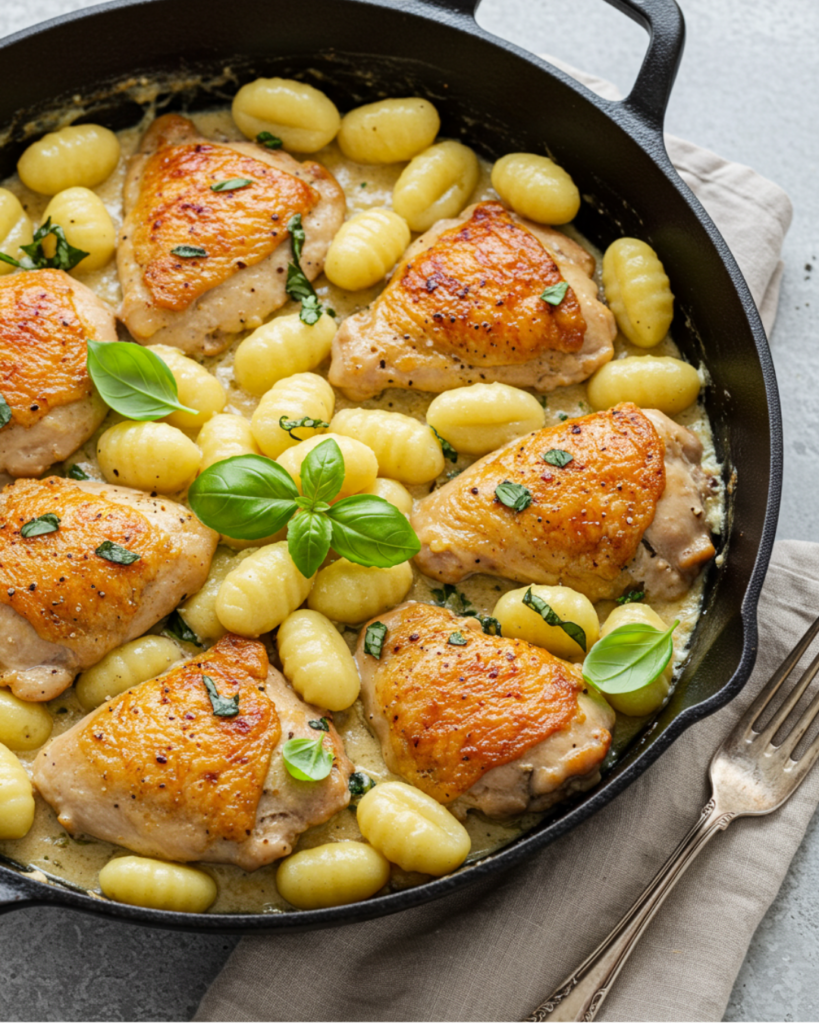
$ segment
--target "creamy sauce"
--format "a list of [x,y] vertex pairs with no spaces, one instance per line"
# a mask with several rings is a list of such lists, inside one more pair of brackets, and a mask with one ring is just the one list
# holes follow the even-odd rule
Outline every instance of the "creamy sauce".
[[[26,838],[0,843],[0,862],[5,857],[98,895],[98,872],[120,848],[88,836],[70,837],[57,821],[55,812],[38,795],[35,822]],[[344,158],[335,142],[309,157],[323,164],[333,173],[346,194],[349,216],[375,206],[391,207],[392,189],[405,164],[378,166],[356,164]],[[276,891],[276,863],[249,873],[231,865],[205,865],[218,882],[219,895],[211,911],[226,913],[250,912],[275,913],[291,909]],[[365,724],[361,702],[333,717],[351,761],[378,782],[398,778],[386,768],[379,745]],[[469,863],[508,843],[544,816],[532,814],[506,823],[492,822],[471,811],[464,822],[473,842]],[[675,635],[674,667],[682,665],[701,605],[703,582],[701,577],[684,598],[671,602],[653,601],[652,606],[665,621],[681,620]],[[118,229],[122,220],[122,191],[128,157],[136,151],[142,134],[154,116],[151,112],[138,127],[119,132],[123,156],[115,172],[96,190]],[[228,350],[203,362],[223,384],[229,399],[224,410],[249,417],[260,400],[239,388],[232,371],[235,349],[248,332],[238,335]],[[336,393],[336,410],[355,405],[392,410],[423,419],[434,395],[394,389],[375,399],[356,404]],[[304,833],[296,845],[297,851],[335,840],[361,838],[352,806]],[[591,411],[585,383],[550,391],[546,403],[546,427]],[[314,284],[321,301],[343,318],[371,304],[383,286],[353,293],[343,292],[322,276]],[[521,584],[478,574],[457,586],[480,613],[491,614],[499,596]],[[703,444],[703,467],[708,474],[721,481],[710,424],[700,402],[675,418],[694,432]],[[245,140],[225,110],[190,114],[200,133],[216,141]],[[115,308],[122,298],[114,259],[106,267],[77,277]],[[47,705],[54,718],[55,737],[84,717],[72,688]],[[65,465],[78,461],[91,477],[103,479],[95,455],[98,436],[121,418],[111,411],[99,430]],[[1,184],[16,194],[36,225],[50,199],[31,191],[15,175]],[[645,725],[645,720],[618,715],[612,748],[615,758]],[[706,513],[713,533],[719,534],[723,529],[724,493],[721,485],[707,500]],[[490,184],[490,165],[481,160],[481,175],[469,203],[498,198]],[[394,869],[386,892],[422,883],[427,877]],[[414,569],[415,577],[408,599],[430,602],[433,584]],[[615,342],[615,358],[646,354],[619,335]],[[599,283],[601,252],[570,227],[564,231],[594,254],[598,265],[596,279]],[[652,350],[652,355],[681,355],[670,336]],[[595,606],[602,623],[616,603],[604,600]],[[430,492],[433,483],[408,488],[416,501]],[[464,469],[474,460],[463,456],[446,470]],[[358,631],[344,628],[343,636],[354,649]],[[298,312],[298,304],[289,301],[275,316]],[[17,755],[28,768],[38,751]],[[182,658],[194,655],[195,648],[183,644]],[[327,376],[330,362],[312,371]],[[269,646],[272,664],[279,665],[274,646]]]

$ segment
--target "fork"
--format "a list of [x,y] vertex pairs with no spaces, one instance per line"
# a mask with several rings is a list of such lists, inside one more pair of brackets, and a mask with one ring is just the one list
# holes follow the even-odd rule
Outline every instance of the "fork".
[[818,616],[715,753],[709,768],[712,796],[702,810],[699,819],[628,912],[587,959],[525,1020],[530,1021],[592,1021],[632,950],[673,887],[710,839],[738,817],[767,815],[780,807],[796,790],[819,757],[819,737],[815,738],[796,761],[792,755],[819,712],[818,693],[778,745],[772,743],[819,670],[819,654],[815,657],[766,726],[756,731],[754,725],[788,678],[819,631]]

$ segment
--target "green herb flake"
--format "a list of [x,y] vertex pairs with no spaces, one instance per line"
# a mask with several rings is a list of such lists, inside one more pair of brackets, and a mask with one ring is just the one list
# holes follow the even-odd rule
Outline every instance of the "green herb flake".
[[445,459],[446,459],[452,462],[457,462],[459,455],[453,446],[437,432],[434,426],[430,425],[430,428],[441,446]]
[[214,716],[220,717],[236,717],[239,713],[239,693],[229,698],[220,696],[217,688],[212,678],[203,674],[202,679],[209,696]]
[[643,623],[632,623],[618,627],[594,645],[583,663],[583,674],[585,681],[605,694],[623,694],[638,691],[654,682],[666,668],[673,655],[673,633],[679,624],[679,620],[675,620],[671,627],[665,632]]
[[0,429],[8,425],[12,417],[12,410],[11,408],[2,394],[0,394]]
[[288,419],[286,413],[279,418],[279,427],[288,433],[291,438],[299,442],[307,439],[301,438],[292,432],[298,429],[321,429],[329,427],[329,423],[324,421],[306,416],[299,419]]
[[364,644],[365,653],[370,655],[380,660],[385,639],[387,632],[387,627],[384,623],[376,622],[369,625],[366,630]]
[[328,719],[323,716],[319,719],[315,720],[308,720],[309,727],[317,731],[328,732],[330,727]]
[[558,418],[561,423],[566,421],[570,418],[567,413],[562,412],[558,414]]
[[368,183],[366,182],[361,182],[360,187],[361,188],[363,189],[368,187]]
[[505,480],[495,488],[495,498],[504,505],[516,512],[520,512],[524,510],[532,504],[532,494],[527,488],[520,484]]
[[90,476],[86,473],[78,463],[74,463],[67,471],[66,476],[75,480],[89,480]]
[[140,555],[121,546],[107,539],[95,549],[95,554],[104,559],[115,564],[124,565],[129,565],[141,559]]
[[447,643],[454,646],[467,646],[467,640],[460,631],[455,631],[449,637]]
[[447,481],[451,480],[459,475],[464,471],[461,469],[452,469],[447,471],[445,475]]
[[211,191],[218,192],[228,192],[243,189],[254,183],[252,179],[246,178],[234,178],[218,182],[210,186]]
[[486,615],[478,614],[474,617],[478,618],[481,623],[484,634],[495,636],[502,636],[501,624],[496,618]]
[[436,605],[447,608],[460,616],[472,616],[476,614],[473,604],[469,598],[452,584],[444,584],[443,588],[433,588],[430,592]]
[[185,244],[181,244],[171,249],[169,253],[178,257],[187,259],[200,258],[206,258],[208,255],[207,251],[202,247]]
[[356,771],[350,775],[348,783],[348,788],[352,796],[362,796],[370,790],[375,787],[376,783],[369,775],[361,771]]
[[641,588],[642,589],[634,589],[630,590],[616,599],[616,603],[619,605],[625,605],[631,603],[637,603],[643,601],[645,597],[645,590]]
[[287,740],[283,748],[283,760],[288,773],[294,778],[300,781],[320,781],[328,776],[332,769],[334,759],[331,751],[324,748],[323,736],[314,740],[305,738]]
[[542,457],[545,462],[551,465],[559,468],[563,468],[571,462],[572,462],[574,457],[569,453],[560,449],[552,449],[543,453]]
[[257,134],[256,138],[256,142],[271,150],[281,149],[283,146],[283,140],[269,132],[264,131]]
[[166,622],[163,633],[178,641],[192,644],[198,647],[204,646],[193,630],[187,625],[178,609],[171,613]]
[[580,626],[575,623],[561,619],[547,603],[532,592],[532,588],[530,586],[523,598],[523,604],[538,614],[548,625],[561,628],[585,653],[587,649],[587,640],[585,632]]
[[336,318],[338,315],[335,309],[329,307],[326,311],[328,315],[334,318]]
[[30,538],[48,534],[55,532],[59,529],[60,517],[53,513],[46,513],[41,516],[33,519],[25,523],[21,528],[20,533],[23,538]]
[[543,292],[541,296],[542,300],[552,305],[556,306],[560,304],[563,300],[569,287],[568,283],[564,281],[557,284],[547,287]]

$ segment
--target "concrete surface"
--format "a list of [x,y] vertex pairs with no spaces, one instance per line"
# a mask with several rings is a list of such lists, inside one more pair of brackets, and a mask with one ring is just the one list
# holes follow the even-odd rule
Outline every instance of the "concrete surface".
[[[816,539],[819,400],[819,347],[816,343],[819,269],[819,188],[819,87],[816,72],[819,37],[819,4],[814,0],[681,0],[688,24],[687,50],[668,113],[667,129],[753,167],[788,189],[797,212],[784,251],[786,266],[779,317],[771,342],[783,398],[787,453],[780,536]],[[0,984],[0,1020],[186,1020],[237,939],[150,931],[45,909],[15,912],[0,918],[0,946],[4,967]],[[783,888],[756,934],[729,1004],[726,1021],[819,1019],[819,820],[814,819]],[[489,30],[538,52],[548,51],[610,79],[627,91],[635,75],[646,43],[642,29],[598,0],[484,0],[478,20]],[[83,0],[1,0],[0,36],[54,15],[88,6]]]

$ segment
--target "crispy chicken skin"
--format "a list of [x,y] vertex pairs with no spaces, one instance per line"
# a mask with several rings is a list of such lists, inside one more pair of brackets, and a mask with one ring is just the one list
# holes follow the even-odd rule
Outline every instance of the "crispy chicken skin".
[[[172,668],[168,673],[140,685],[111,700],[48,745],[36,758],[33,774],[35,784],[69,833],[84,832],[143,854],[178,861],[198,860],[233,863],[249,871],[289,853],[299,832],[324,821],[349,802],[348,779],[352,769],[335,729],[317,734],[306,722],[321,712],[299,701],[276,670],[270,667],[263,643],[228,634],[206,653]],[[330,776],[318,783],[298,782],[281,770],[281,744],[290,736],[324,736],[336,759]],[[202,677],[209,676],[222,697],[238,696],[239,713],[232,717],[216,716]]]
[[[136,341],[174,345],[184,351],[209,355],[222,351],[230,342],[230,334],[259,325],[268,315],[286,302],[286,268],[292,254],[286,225],[294,214],[301,214],[306,236],[300,265],[310,281],[320,274],[329,243],[344,220],[346,203],[342,190],[329,172],[313,161],[300,163],[287,154],[247,142],[216,144],[200,135],[191,121],[173,113],[158,118],[145,133],[139,153],[131,160],[124,191],[125,216],[117,250],[118,270],[124,297],[119,314]],[[220,192],[212,192],[211,185],[237,178],[251,179],[251,186]],[[208,255],[186,259],[170,252],[181,245],[203,248]]]
[[115,341],[117,337],[113,312],[87,287],[60,270],[44,269],[13,274],[0,279],[0,392],[12,411],[10,423],[0,430],[0,471],[13,476],[38,476],[55,462],[65,459],[91,436],[108,411],[94,388],[86,367],[86,340]]
[[[542,391],[584,380],[612,357],[616,328],[612,313],[597,299],[593,258],[579,245],[553,229],[538,226],[511,213],[499,202],[482,202],[466,209],[458,219],[440,221],[410,247],[386,288],[369,309],[345,319],[333,342],[330,381],[352,400],[365,400],[392,386],[437,392],[481,381],[530,386]],[[540,298],[545,288],[565,281],[570,286],[556,307]]]
[[[476,619],[460,618],[445,609],[409,601],[379,618],[388,627],[380,659],[364,652],[365,626],[356,652],[366,718],[380,740],[387,767],[429,795],[446,805],[460,797],[462,806],[475,807],[497,818],[542,808],[560,798],[559,791],[571,781],[593,784],[600,764],[609,748],[614,715],[600,699],[579,704],[585,688],[579,669],[522,640],[484,635]],[[467,642],[461,645],[448,642],[456,632]]]
[[[19,480],[0,493],[0,685],[9,686],[17,696],[30,701],[49,701],[68,687],[77,673],[94,664],[118,645],[141,635],[189,595],[200,589],[206,579],[218,536],[181,505],[137,491],[90,481],[73,482],[52,476],[44,480]],[[21,536],[22,525],[49,512],[60,518],[58,531],[28,538]],[[111,541],[141,556],[129,565],[114,563],[95,553],[103,541]]]

